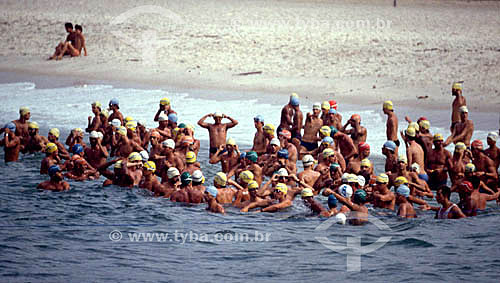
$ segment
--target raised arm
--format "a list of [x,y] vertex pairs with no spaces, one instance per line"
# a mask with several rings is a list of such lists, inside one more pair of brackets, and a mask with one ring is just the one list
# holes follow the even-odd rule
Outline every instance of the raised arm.
[[226,118],[230,120],[232,122],[228,123],[225,123],[227,129],[234,127],[238,124],[238,121],[229,116],[223,115],[223,118]]
[[198,125],[201,127],[209,129],[207,128],[209,128],[209,124],[205,122],[206,118],[211,117],[213,117],[213,115],[214,114],[210,113],[205,115],[198,121]]

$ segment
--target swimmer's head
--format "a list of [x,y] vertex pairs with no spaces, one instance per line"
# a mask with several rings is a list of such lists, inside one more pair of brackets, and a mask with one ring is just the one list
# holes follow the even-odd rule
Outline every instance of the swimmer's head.
[[286,195],[288,190],[288,188],[286,184],[282,183],[278,183],[275,188],[274,193],[283,193],[281,194]]
[[118,119],[113,119],[110,123],[113,127],[117,128],[121,126],[121,121]]
[[30,109],[27,107],[20,107],[19,112],[21,114],[19,115],[23,117],[29,114],[30,114]]
[[408,186],[404,184],[402,184],[398,186],[396,192],[397,194],[405,197],[406,198],[410,196],[410,190]]
[[489,132],[487,136],[487,140],[488,142],[490,141],[496,143],[499,137],[499,134],[496,132],[492,132],[494,131],[490,132]]
[[247,170],[243,171],[239,174],[239,179],[242,181],[246,184],[247,184],[254,179],[254,175],[251,171]]
[[58,149],[58,148],[56,144],[54,143],[47,143],[45,150],[46,153],[51,154],[59,150]]
[[397,145],[396,146],[395,142],[391,141],[386,141],[383,146],[383,148],[384,148],[393,152],[394,153],[396,149]]
[[58,128],[52,128],[49,130],[49,134],[53,135],[56,139],[59,138],[60,134],[60,132]]
[[321,103],[314,103],[312,109],[313,107],[313,110],[321,111]]
[[461,82],[455,82],[454,84],[453,82],[452,89],[452,95],[457,95],[457,94],[462,92],[463,86]]
[[226,174],[222,172],[218,172],[214,177],[214,183],[216,186],[225,187],[227,184],[227,178]]
[[334,150],[330,148],[325,148],[327,149],[324,149],[322,153],[324,158],[329,158],[331,156],[335,156],[335,154]]
[[178,119],[178,118],[177,114],[173,113],[169,113],[171,114],[168,114],[168,121],[173,123],[177,123]]
[[170,105],[170,99],[168,98],[163,98],[160,100],[160,104],[164,106]]
[[385,101],[383,104],[383,108],[384,110],[393,111],[394,109],[393,102],[389,100]]
[[167,148],[174,149],[175,149],[175,141],[171,139],[168,139],[162,142],[162,146]]
[[110,109],[114,109],[116,106],[116,109],[119,109],[119,100],[117,98],[112,98],[109,102],[109,104],[108,105]]
[[405,130],[405,134],[407,137],[414,138],[416,137],[416,129],[414,127],[410,127]]
[[188,172],[183,172],[181,175],[181,185],[185,186],[189,185],[192,181],[192,177],[190,173]]
[[211,197],[216,198],[218,193],[218,189],[217,191],[216,187],[212,186],[207,186],[205,190],[205,194],[209,194]]
[[311,166],[313,165],[315,160],[314,159],[312,155],[306,154],[308,155],[304,155],[303,159],[302,157],[303,166],[306,167]]
[[344,184],[340,186],[338,190],[340,194],[341,195],[346,198],[349,199],[350,199],[353,193],[353,190],[351,186],[346,184]]
[[470,163],[466,164],[465,168],[465,172],[468,173],[472,173],[476,171],[476,168],[474,164],[473,163]]
[[195,170],[192,175],[193,181],[195,183],[199,184],[203,184],[205,181],[205,179],[201,170]]
[[186,154],[186,163],[191,164],[195,163],[196,161],[196,156],[195,152],[191,151],[188,151]]
[[332,144],[333,144],[334,141],[332,137],[328,136],[329,137],[324,137],[322,141],[322,144],[328,145],[328,146]]
[[321,109],[327,111],[331,108],[329,102],[327,101],[323,101],[321,104]]
[[258,158],[258,154],[254,151],[249,151],[248,153],[247,151],[246,158],[249,160],[255,163],[256,161],[257,163]]
[[289,153],[287,149],[280,149],[277,154],[278,158],[281,159],[279,158],[288,159],[289,157]]
[[270,135],[274,135],[275,127],[273,124],[265,124],[263,128],[264,132]]
[[388,184],[389,182],[389,178],[387,174],[383,173],[382,173],[378,175],[376,179],[376,183],[383,184]]
[[73,145],[72,149],[72,153],[75,154],[79,154],[83,152],[84,150],[83,146],[80,144],[77,144]]
[[312,197],[314,196],[313,191],[309,188],[304,188],[301,193],[301,194],[302,199],[309,198],[307,197]]
[[117,133],[124,137],[127,136],[127,128],[123,126],[119,126],[117,129]]
[[290,140],[292,137],[291,132],[285,129],[284,129],[279,133],[279,137],[282,137],[286,139],[286,140]]
[[93,102],[91,105],[94,109],[94,107],[100,110],[102,109],[102,105],[101,102],[97,101]]
[[362,189],[358,189],[354,194],[354,202],[359,204],[363,204],[366,203],[367,193]]
[[258,115],[254,117],[254,122],[259,123],[264,123],[264,119],[262,115]]
[[406,184],[410,183],[409,182],[404,176],[401,176],[397,177],[394,181],[394,185],[398,187],[401,185]]
[[360,142],[358,146],[359,151],[366,154],[367,155],[369,155],[370,151],[370,145],[368,143],[364,142]]
[[483,149],[483,144],[481,140],[474,140],[471,144],[471,149],[473,150],[477,150],[482,151]]
[[350,119],[353,121],[357,122],[358,123],[362,122],[361,121],[361,118],[359,114],[353,114]]
[[133,152],[129,154],[128,159],[129,162],[142,162],[142,158],[140,154],[137,152]]
[[152,161],[149,161],[145,162],[143,167],[144,169],[153,173],[156,171],[156,164]]
[[320,134],[324,136],[322,137],[326,137],[330,136],[331,132],[331,130],[329,126],[322,126],[319,131]]
[[338,201],[336,197],[332,194],[330,196],[329,194],[328,201],[328,206],[331,210],[331,208],[336,208],[338,204]]
[[336,101],[334,100],[330,100],[329,102],[331,110],[332,109],[338,110],[337,109],[338,105]]
[[428,130],[430,127],[430,121],[426,120],[422,120],[419,122],[419,126],[421,130]]
[[180,173],[178,169],[174,167],[170,167],[167,171],[167,177],[168,179],[172,179],[176,177],[180,176]]
[[8,131],[12,131],[10,132],[15,133],[16,129],[16,127],[15,123],[11,122],[8,123],[3,127],[10,130]]
[[439,142],[443,142],[444,140],[444,138],[442,134],[438,133],[436,133],[433,137],[433,141],[434,143]]
[[53,165],[48,168],[48,175],[51,177],[55,176],[58,172],[61,172],[61,170],[59,166],[57,165]]
[[144,151],[140,151],[139,153],[141,156],[143,162],[147,162],[149,159],[149,155],[147,151],[143,150]]
[[366,169],[372,168],[371,167],[371,161],[369,159],[365,158],[361,160],[361,164],[360,165],[361,169],[367,168]]
[[457,142],[455,145],[454,151],[458,153],[464,152],[466,149],[466,145],[462,142]]

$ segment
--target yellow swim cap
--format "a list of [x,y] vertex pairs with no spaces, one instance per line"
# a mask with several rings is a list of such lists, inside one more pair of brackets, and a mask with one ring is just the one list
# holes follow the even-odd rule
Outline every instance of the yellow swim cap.
[[347,182],[350,183],[358,183],[358,179],[357,175],[353,174],[348,174],[347,178]]
[[144,169],[145,167],[148,171],[152,171],[154,173],[156,170],[156,166],[154,162],[152,161],[148,161],[144,163]]
[[429,129],[430,127],[430,122],[427,120],[421,120],[419,123],[420,128],[424,129],[425,130]]
[[388,100],[387,102],[386,100],[383,104],[383,109],[392,110],[393,110],[393,102]]
[[196,156],[195,152],[189,151],[186,154],[186,162],[190,164],[196,162]]
[[97,108],[102,108],[102,106],[101,102],[97,101],[96,101],[92,103],[92,106],[99,107]]
[[49,133],[56,137],[57,138],[59,138],[60,134],[60,132],[58,128],[53,128],[49,130]]
[[128,157],[128,159],[131,163],[132,162],[142,161],[142,158],[140,154],[136,152],[132,152]]
[[37,122],[29,122],[28,124],[28,128],[33,129],[39,129],[39,126]]
[[459,142],[455,144],[455,151],[460,152],[461,152],[465,151],[466,147],[466,146],[463,142]]
[[389,181],[389,177],[385,173],[381,173],[378,177],[377,175],[376,182],[387,184]]
[[411,122],[410,124],[409,122],[408,128],[413,128],[417,131],[419,131],[419,126],[417,122]]
[[218,172],[214,177],[214,182],[219,185],[222,186],[226,186],[227,182],[227,178],[226,174],[222,172]]
[[83,134],[84,132],[82,128],[75,128],[74,131],[80,133],[78,134]]
[[45,152],[46,151],[48,153],[52,153],[58,150],[58,148],[56,144],[54,143],[48,143],[46,146]]
[[122,167],[122,160],[119,160],[115,163],[114,168],[117,169],[121,169]]
[[282,192],[282,193],[286,195],[288,190],[288,188],[286,184],[282,183],[278,183],[276,186],[276,189]]
[[400,176],[396,178],[394,182],[395,187],[396,186],[400,186],[401,184],[405,184],[409,183],[407,179],[403,176]]
[[168,98],[163,98],[160,100],[160,104],[165,106],[166,105],[170,105],[170,99]]
[[324,158],[327,158],[335,154],[333,149],[329,148],[325,148],[327,149],[324,149],[322,153]]
[[371,163],[369,159],[366,158],[361,161],[361,166],[371,167]]
[[330,105],[328,101],[323,101],[321,105],[321,108],[325,110],[329,110],[330,109]]
[[236,144],[235,140],[233,138],[229,138],[228,140],[227,138],[226,144],[229,145],[235,146]]
[[186,128],[192,130],[194,133],[195,128],[194,125],[190,124],[186,124]]
[[415,137],[416,135],[416,129],[412,127],[409,126],[405,131],[406,135],[410,137]]
[[251,171],[247,170],[243,171],[239,174],[239,177],[243,182],[248,184],[248,183],[254,179],[254,175]]
[[29,113],[30,113],[30,109],[27,107],[22,107],[19,109],[19,113],[23,116]]
[[125,127],[121,126],[117,128],[117,133],[123,136],[126,136],[127,134],[127,129]]
[[105,116],[107,118],[109,118],[110,115],[108,110],[106,109],[102,110],[101,109],[101,114]]
[[130,116],[126,116],[128,117],[125,117],[124,122],[125,120],[125,123],[135,120]]
[[325,136],[328,136],[326,137],[330,136],[331,132],[331,130],[329,126],[322,126],[319,131],[319,132]]
[[467,172],[475,172],[476,170],[476,168],[474,164],[472,163],[468,163],[467,165],[466,163],[465,170]]
[[398,162],[404,162],[406,164],[408,163],[406,155],[402,155],[402,154],[398,156]]
[[177,136],[180,130],[181,129],[177,127],[172,130],[173,139],[175,139]]
[[275,128],[276,127],[272,124],[265,124],[263,128],[264,131],[269,134],[274,134]]
[[438,133],[434,135],[433,140],[434,141],[444,141],[443,135],[439,133]]
[[308,197],[313,197],[314,195],[311,189],[309,188],[304,188],[301,193],[301,197],[303,198]]
[[259,187],[258,183],[255,181],[253,180],[249,182],[247,188],[250,189],[258,189]]
[[453,82],[452,89],[458,90],[462,90],[462,83],[456,82],[454,84]]
[[137,122],[135,121],[131,121],[127,122],[125,126],[126,128],[132,130],[130,131],[135,131],[137,127]]

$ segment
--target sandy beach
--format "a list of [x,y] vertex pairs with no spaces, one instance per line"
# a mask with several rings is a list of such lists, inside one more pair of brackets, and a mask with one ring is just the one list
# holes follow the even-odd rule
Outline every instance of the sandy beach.
[[[193,1],[65,1],[57,2],[42,0],[38,1],[2,1],[0,23],[0,71],[74,77],[82,80],[101,79],[140,83],[157,86],[229,91],[250,91],[278,94],[298,93],[312,101],[319,101],[332,98],[348,103],[378,104],[387,98],[405,106],[448,110],[451,103],[450,86],[454,80],[464,80],[464,92],[470,108],[476,111],[497,111],[500,106],[500,49],[496,40],[500,35],[500,1],[400,1],[395,9],[390,1],[233,1],[225,0]],[[65,58],[61,61],[46,61],[56,44],[65,38],[64,24],[68,21],[83,25],[89,57]],[[237,75],[250,72],[255,74]]]

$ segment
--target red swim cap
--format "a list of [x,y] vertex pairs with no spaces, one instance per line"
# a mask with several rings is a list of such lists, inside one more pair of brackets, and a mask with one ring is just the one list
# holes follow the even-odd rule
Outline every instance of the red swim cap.
[[194,144],[194,139],[190,136],[186,136],[182,139],[182,143]]
[[463,181],[461,185],[461,187],[465,189],[468,192],[472,192],[473,190],[473,186],[471,182],[467,181]]
[[360,143],[359,143],[358,147],[360,151],[369,150],[370,148],[369,144],[365,143],[366,142],[362,142]]
[[337,106],[338,106],[336,101],[334,100],[330,100],[329,103],[331,108],[332,108],[336,110],[337,110]]
[[428,122],[428,119],[427,118],[422,116],[423,117],[421,117],[417,120],[417,124],[418,123],[423,120],[427,120]]
[[291,132],[285,129],[284,129],[278,134],[281,136],[285,137],[287,139],[291,139]]
[[483,145],[482,141],[478,140],[474,140],[471,145],[474,148],[480,149],[482,150],[483,149]]
[[361,118],[359,114],[353,114],[351,117],[352,120],[357,120],[359,123],[361,120]]

